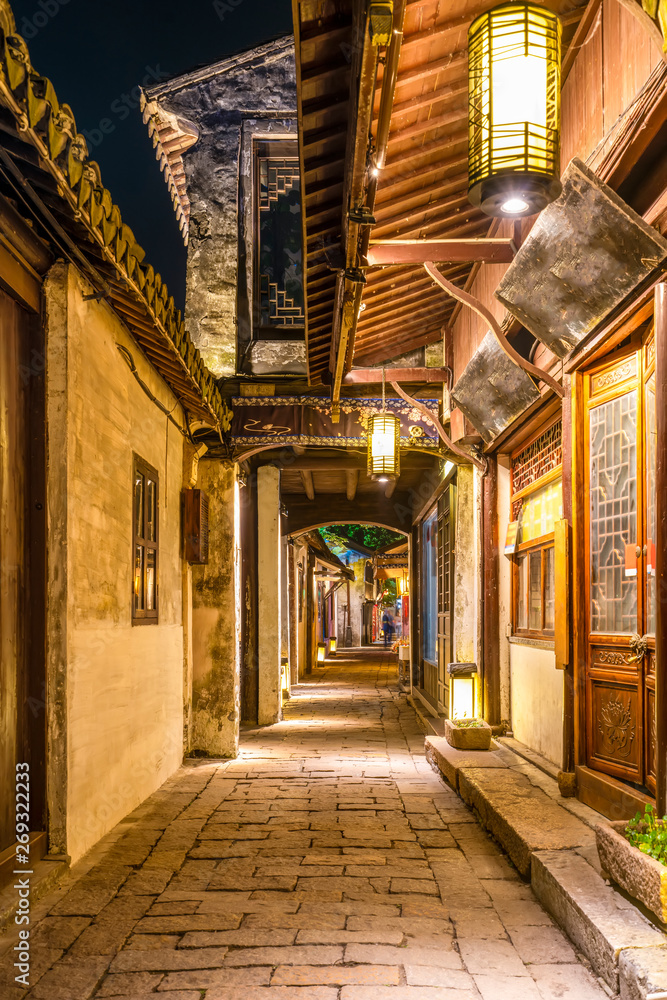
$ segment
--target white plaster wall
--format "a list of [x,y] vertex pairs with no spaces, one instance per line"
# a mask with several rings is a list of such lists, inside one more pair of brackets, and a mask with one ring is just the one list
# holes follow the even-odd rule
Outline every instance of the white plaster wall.
[[280,470],[274,466],[260,466],[257,471],[258,507],[258,612],[259,622],[258,645],[259,675],[258,718],[259,725],[269,725],[279,721],[281,714],[280,664],[281,648],[281,565],[280,502]]
[[509,722],[511,713],[511,693],[510,646],[508,638],[511,627],[511,597],[512,563],[510,558],[504,555],[504,548],[510,514],[510,501],[511,481],[509,456],[499,455],[498,460],[497,504],[499,554],[498,559],[499,611],[499,638],[500,706],[501,720]]
[[555,668],[555,657],[552,650],[511,643],[510,649],[511,693],[511,709],[512,725],[515,738],[530,748],[542,754],[560,768],[562,760],[563,673]]
[[[66,761],[53,761],[49,779],[66,787],[66,849],[74,861],[165,781],[181,763],[183,747],[183,673],[182,566],[180,556],[180,493],[182,478],[182,436],[139,387],[116,344],[128,349],[143,380],[180,423],[184,419],[175,399],[107,305],[82,299],[90,291],[72,269],[60,268],[47,285],[47,311],[51,293],[67,305],[63,329],[49,330],[65,349],[57,363],[65,367],[67,399],[66,440],[49,439],[49,465],[67,461],[66,497],[60,499],[66,508],[67,540],[64,551],[49,551],[49,575],[67,573],[66,606],[61,608],[61,627],[66,628]],[[159,625],[131,626],[133,451],[155,467],[159,474]],[[62,327],[63,309],[55,311]]]

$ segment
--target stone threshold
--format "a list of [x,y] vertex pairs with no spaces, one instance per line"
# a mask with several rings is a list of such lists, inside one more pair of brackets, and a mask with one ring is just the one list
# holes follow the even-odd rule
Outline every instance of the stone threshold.
[[606,819],[576,799],[563,799],[552,776],[495,740],[490,751],[457,751],[438,735],[426,736],[426,758],[477,816],[480,822],[501,845],[523,878],[529,882],[538,899],[585,957],[596,973],[621,1000],[657,1000],[667,996],[667,937],[635,905],[602,878],[595,841],[594,827]]

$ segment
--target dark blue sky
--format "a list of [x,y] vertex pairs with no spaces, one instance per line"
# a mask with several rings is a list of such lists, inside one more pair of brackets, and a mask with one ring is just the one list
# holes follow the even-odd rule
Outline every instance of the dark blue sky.
[[[88,133],[91,157],[100,163],[103,180],[154,267],[161,272],[179,306],[183,304],[185,277],[185,251],[166,187],[138,107],[136,85],[175,76],[292,30],[290,0],[91,0],[15,0],[12,4],[19,33],[25,37],[35,69],[52,80],[60,101],[71,104],[79,130]],[[104,118],[107,135],[101,132],[100,123]]]

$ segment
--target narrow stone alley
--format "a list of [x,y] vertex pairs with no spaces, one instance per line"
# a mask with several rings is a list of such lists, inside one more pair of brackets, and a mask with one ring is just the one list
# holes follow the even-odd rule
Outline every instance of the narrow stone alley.
[[297,687],[280,724],[246,732],[238,760],[190,762],[105,838],[77,867],[64,885],[34,906],[32,927],[30,990],[15,986],[11,945],[2,958],[2,996],[8,1000],[87,1000],[91,997],[142,998],[155,995],[167,1000],[470,1000],[600,1000],[606,993],[469,810],[429,767],[416,715],[398,689],[395,662],[380,650],[356,658],[331,660],[314,671],[311,682]]

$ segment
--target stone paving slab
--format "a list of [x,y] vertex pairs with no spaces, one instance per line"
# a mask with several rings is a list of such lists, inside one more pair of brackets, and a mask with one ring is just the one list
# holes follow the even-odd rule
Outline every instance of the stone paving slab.
[[[0,942],[0,994],[3,1000],[148,1000],[467,1000],[607,1000],[605,995],[495,841],[478,825],[475,815],[429,766],[416,714],[396,686],[395,661],[382,653],[327,663],[295,690],[280,725],[244,732],[238,760],[190,763],[120,825],[62,890],[43,899],[32,935],[36,946],[29,991],[14,986],[10,934]],[[505,767],[479,767],[466,755],[460,774],[504,774]]]

